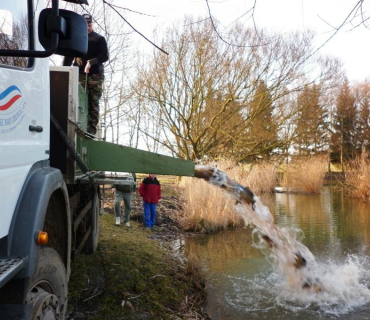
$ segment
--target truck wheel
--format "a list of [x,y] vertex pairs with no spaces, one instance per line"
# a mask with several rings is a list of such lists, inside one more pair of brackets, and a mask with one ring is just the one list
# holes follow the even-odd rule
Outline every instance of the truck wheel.
[[30,279],[30,283],[27,298],[27,303],[32,303],[32,320],[64,320],[66,316],[68,287],[67,282],[66,269],[58,253],[54,249],[48,248],[44,248],[40,250],[38,267],[36,272]]
[[90,210],[89,214],[91,217],[91,230],[92,230],[89,236],[89,238],[86,244],[86,252],[90,254],[95,252],[97,248],[98,244],[99,234],[99,226],[100,208],[100,204],[99,195],[96,188],[95,190],[94,188],[94,193],[93,197],[92,206]]

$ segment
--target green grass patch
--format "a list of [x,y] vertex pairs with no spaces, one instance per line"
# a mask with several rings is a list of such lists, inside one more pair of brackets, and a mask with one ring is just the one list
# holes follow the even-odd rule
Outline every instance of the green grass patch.
[[144,228],[138,222],[132,221],[130,230],[123,225],[115,227],[113,215],[107,214],[101,217],[100,226],[100,240],[97,252],[93,255],[88,256],[84,255],[78,256],[72,267],[72,271],[69,284],[69,302],[70,318],[77,319],[169,319],[179,317],[187,311],[189,301],[188,297],[194,293],[195,286],[191,278],[190,268],[176,259],[171,251],[164,248],[156,238],[156,232]]

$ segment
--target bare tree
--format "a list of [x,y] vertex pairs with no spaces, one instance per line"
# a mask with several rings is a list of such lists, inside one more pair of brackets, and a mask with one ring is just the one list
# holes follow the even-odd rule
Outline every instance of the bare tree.
[[[192,18],[187,17],[181,26],[168,29],[162,46],[171,53],[170,58],[154,51],[152,59],[147,64],[142,66],[138,78],[136,95],[144,99],[149,106],[150,116],[158,127],[162,129],[161,137],[153,137],[174,155],[192,160],[201,159],[212,154],[216,150],[221,155],[230,154],[230,148],[239,161],[243,161],[253,154],[254,158],[262,153],[263,148],[255,148],[263,141],[256,141],[256,137],[251,137],[253,126],[257,126],[258,115],[272,114],[275,128],[284,128],[297,111],[293,104],[286,103],[297,97],[297,93],[308,83],[328,81],[337,72],[335,60],[324,59],[310,63],[306,58],[312,51],[312,33],[297,33],[283,39],[276,34],[267,45],[259,45],[260,41],[253,30],[236,25],[227,36],[241,46],[230,46],[218,37],[210,21],[194,23]],[[262,82],[265,83],[271,102],[267,103],[265,99],[260,99],[260,103],[256,103],[256,93]],[[281,139],[282,135],[278,134],[279,139],[275,139],[276,143],[269,146],[269,151],[281,149],[288,142]],[[308,71],[315,75],[314,79],[308,79]],[[275,106],[273,113],[270,109]]]
[[[0,21],[0,48],[8,50],[24,50],[28,49],[29,31],[29,24],[28,19],[26,15],[22,16],[18,19],[6,19],[6,16],[4,14],[4,19]],[[14,57],[0,56],[0,63],[3,64],[19,67],[27,67],[29,59],[24,57]]]

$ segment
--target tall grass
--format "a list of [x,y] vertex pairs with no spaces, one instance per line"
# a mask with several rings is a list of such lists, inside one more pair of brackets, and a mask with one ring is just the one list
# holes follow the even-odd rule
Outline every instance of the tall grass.
[[[202,180],[191,178],[185,178],[180,181],[180,186],[182,190],[183,208],[183,212],[180,221],[182,228],[189,231],[208,233],[217,231],[232,227],[237,227],[244,226],[244,222],[233,208],[235,201],[228,197],[222,190],[215,187]],[[245,186],[249,186],[257,195],[262,192],[270,192],[274,188],[276,181],[276,173],[271,165],[265,165],[253,166],[252,168],[240,165],[235,165],[232,161],[224,160],[218,163],[217,167],[228,174],[230,178]]]
[[270,163],[263,163],[251,165],[237,165],[233,164],[231,160],[223,160],[218,163],[217,167],[221,170],[227,173],[229,177],[244,186],[248,186],[256,195],[260,195],[262,193],[266,193],[273,192],[277,182],[277,174],[276,169],[274,165]]
[[369,154],[363,153],[361,157],[349,163],[348,168],[346,172],[346,178],[344,184],[347,188],[347,191],[349,195],[355,198],[358,198],[365,201],[370,201],[370,163]]
[[302,158],[292,160],[287,166],[284,173],[282,178],[280,180],[280,185],[290,191],[306,193],[311,193],[315,194],[320,193],[322,187],[324,183],[325,175],[327,171],[328,160],[326,155],[324,156],[313,156]]
[[184,204],[183,215],[180,220],[181,227],[185,230],[206,233],[225,229],[229,227],[234,227],[242,225],[244,223],[239,216],[234,212],[233,208],[234,200],[228,197],[225,197],[224,193],[219,189],[206,183],[205,181],[192,178],[183,178],[180,184],[183,190],[182,197]]
[[247,180],[247,186],[257,195],[264,193],[269,193],[273,192],[277,183],[277,174],[275,166],[269,163],[261,163],[263,164],[254,165],[248,175]]

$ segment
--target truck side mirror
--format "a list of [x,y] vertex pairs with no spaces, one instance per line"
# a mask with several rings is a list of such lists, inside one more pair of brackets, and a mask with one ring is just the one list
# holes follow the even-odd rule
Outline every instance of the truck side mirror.
[[43,47],[47,50],[51,47],[52,43],[51,36],[52,32],[59,32],[59,43],[55,53],[60,55],[78,57],[84,56],[87,52],[88,46],[88,41],[87,24],[85,19],[77,13],[71,11],[60,9],[58,16],[52,14],[52,9],[45,9],[40,13],[38,29],[39,40]]

